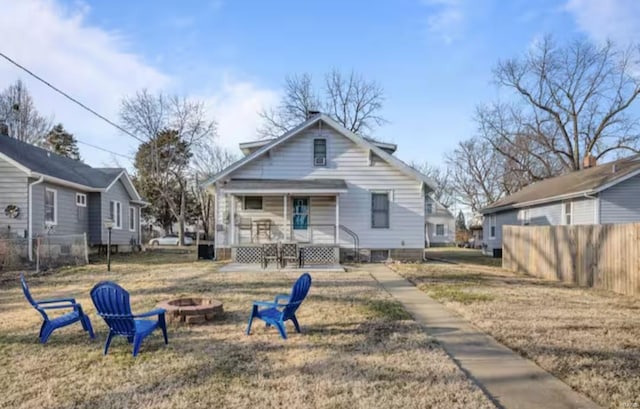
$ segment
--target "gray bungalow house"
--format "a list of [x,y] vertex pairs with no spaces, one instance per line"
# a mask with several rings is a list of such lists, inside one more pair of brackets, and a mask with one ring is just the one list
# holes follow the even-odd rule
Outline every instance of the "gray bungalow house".
[[[83,163],[50,152],[44,149],[20,141],[0,133],[0,231],[9,232],[12,236],[31,239],[44,234],[66,235],[87,234],[88,243],[93,246],[107,244],[108,232],[103,223],[108,219],[113,219],[112,243],[125,251],[133,244],[140,244],[140,210],[146,204],[136,190],[126,171],[120,168],[94,168]],[[29,255],[33,241],[29,240]]]
[[502,249],[502,226],[507,225],[570,225],[593,224],[614,224],[640,222],[640,154],[597,166],[593,157],[585,158],[584,169],[534,183],[509,196],[503,198],[480,210],[484,217],[483,226],[483,251],[487,254],[493,254],[495,249]]

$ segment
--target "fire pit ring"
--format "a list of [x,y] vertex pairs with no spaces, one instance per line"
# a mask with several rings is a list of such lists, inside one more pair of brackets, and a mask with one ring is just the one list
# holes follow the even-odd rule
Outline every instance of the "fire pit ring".
[[166,318],[169,323],[188,324],[201,324],[221,318],[224,312],[222,302],[218,300],[198,297],[184,297],[166,301],[160,302],[157,306],[166,310]]

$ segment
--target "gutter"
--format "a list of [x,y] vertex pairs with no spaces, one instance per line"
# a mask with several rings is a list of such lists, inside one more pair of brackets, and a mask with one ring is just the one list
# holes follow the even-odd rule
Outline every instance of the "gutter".
[[521,202],[510,205],[506,205],[493,208],[488,208],[482,209],[479,213],[483,215],[488,214],[525,207],[541,204],[549,203],[562,200],[567,199],[575,198],[596,193],[594,190],[588,190],[586,191],[576,192],[568,194],[560,195],[536,200],[525,202]]
[[38,180],[29,184],[28,193],[28,202],[29,200],[28,207],[29,205],[28,214],[28,251],[29,261],[33,262],[33,241],[32,243],[33,235],[33,186],[44,182],[44,177],[42,174]]

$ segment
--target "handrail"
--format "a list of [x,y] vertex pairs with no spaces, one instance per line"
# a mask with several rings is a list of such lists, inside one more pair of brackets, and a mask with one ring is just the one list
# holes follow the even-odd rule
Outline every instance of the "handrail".
[[354,245],[354,256],[356,263],[360,263],[359,244],[359,236],[353,231],[347,227],[341,224],[339,226],[340,229],[352,237]]

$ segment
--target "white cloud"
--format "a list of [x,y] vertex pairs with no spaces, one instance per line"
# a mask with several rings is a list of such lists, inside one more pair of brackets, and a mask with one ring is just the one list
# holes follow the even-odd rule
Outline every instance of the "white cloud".
[[613,40],[619,44],[625,46],[632,42],[637,40],[640,36],[640,2],[636,0],[570,0],[566,3],[565,8],[569,13],[573,15],[580,30],[586,33],[597,41],[603,41],[607,39]]
[[462,25],[464,21],[461,0],[423,0],[423,4],[429,7],[432,11],[429,16],[427,22],[429,32],[438,36],[447,44],[452,43],[458,36]]
[[256,131],[260,122],[258,112],[262,109],[276,104],[279,98],[278,93],[273,90],[258,87],[253,83],[245,81],[238,81],[227,77],[223,82],[221,89],[208,99],[210,106],[218,124],[219,143],[223,146],[238,151],[238,143],[257,139]]

